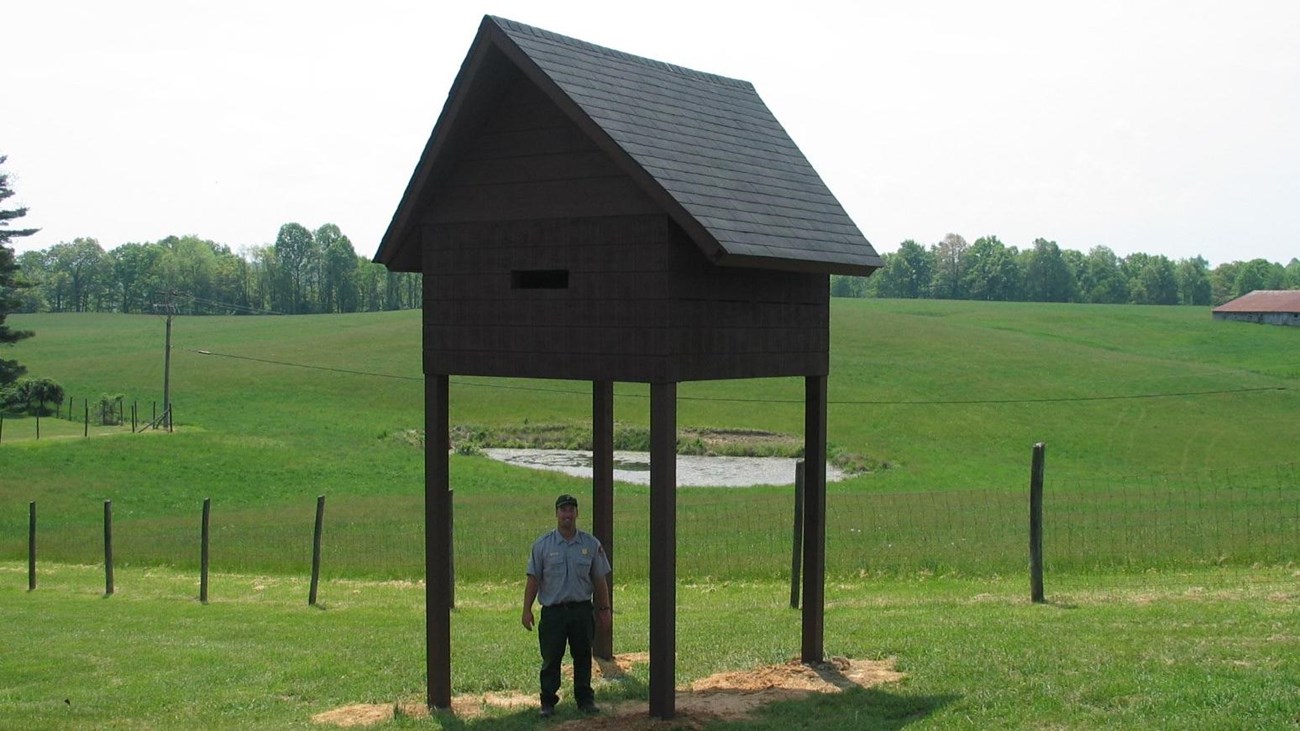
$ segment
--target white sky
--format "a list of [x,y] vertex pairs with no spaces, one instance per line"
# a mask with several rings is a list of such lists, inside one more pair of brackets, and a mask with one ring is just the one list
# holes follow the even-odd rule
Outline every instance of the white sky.
[[907,1],[757,3],[662,0],[653,3],[430,0],[291,1],[287,0],[7,0],[3,12],[4,57],[0,64],[0,146],[16,196],[5,203],[31,207],[17,226],[40,227],[40,234],[13,242],[20,252],[88,235],[105,247],[192,233],[239,249],[272,243],[282,222],[337,223],[363,256],[374,254],[484,13],[490,13],[650,58],[751,81],[878,251],[892,251],[908,237],[928,245],[955,231],[971,241],[988,233],[1023,249],[1040,236],[1081,252],[1105,244],[1122,256],[1137,251],[1179,259],[1200,254],[1213,264],[1260,257],[1285,264],[1300,253],[1300,2],[1278,0]]

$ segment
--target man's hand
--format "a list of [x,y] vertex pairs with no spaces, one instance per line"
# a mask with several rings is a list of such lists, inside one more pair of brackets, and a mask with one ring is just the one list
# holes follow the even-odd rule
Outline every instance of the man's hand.
[[529,631],[532,631],[534,624],[534,616],[531,607],[525,607],[522,613],[521,622],[524,628]]
[[612,617],[611,610],[608,608],[595,610],[596,621],[599,629],[603,631],[608,631],[612,624]]

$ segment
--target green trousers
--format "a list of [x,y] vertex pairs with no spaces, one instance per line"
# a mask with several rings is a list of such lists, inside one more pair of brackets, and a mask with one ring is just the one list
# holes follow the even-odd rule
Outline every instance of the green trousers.
[[595,632],[595,620],[593,606],[590,601],[543,607],[538,628],[538,634],[542,663],[539,675],[541,691],[541,703],[545,706],[554,706],[559,700],[558,693],[561,683],[561,667],[567,645],[573,659],[574,697],[579,706],[594,702],[594,693],[591,682],[592,672],[592,643]]

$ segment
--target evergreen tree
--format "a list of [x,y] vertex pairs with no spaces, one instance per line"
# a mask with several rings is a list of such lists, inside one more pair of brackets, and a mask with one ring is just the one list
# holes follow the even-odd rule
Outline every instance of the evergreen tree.
[[[13,330],[4,323],[8,313],[17,309],[22,304],[15,293],[28,285],[18,277],[19,268],[16,263],[13,250],[9,245],[11,239],[35,234],[38,229],[9,229],[10,222],[25,216],[28,211],[25,207],[11,209],[0,208],[0,344],[11,344],[33,335],[31,331]],[[10,384],[27,371],[16,361],[0,359],[0,387]],[[0,203],[14,195],[9,185],[8,174],[0,170]],[[0,156],[0,166],[7,160],[6,156]]]

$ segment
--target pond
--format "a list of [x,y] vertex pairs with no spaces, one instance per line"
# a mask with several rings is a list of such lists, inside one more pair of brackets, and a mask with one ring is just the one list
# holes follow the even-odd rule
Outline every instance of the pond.
[[[677,481],[679,487],[746,487],[758,485],[794,485],[797,459],[777,457],[740,457],[677,455]],[[519,466],[560,472],[590,479],[592,475],[592,452],[579,450],[486,448],[481,451],[491,459]],[[650,479],[650,456],[644,452],[614,451],[614,480],[648,486]],[[846,475],[828,463],[825,478],[830,482],[842,480]]]

